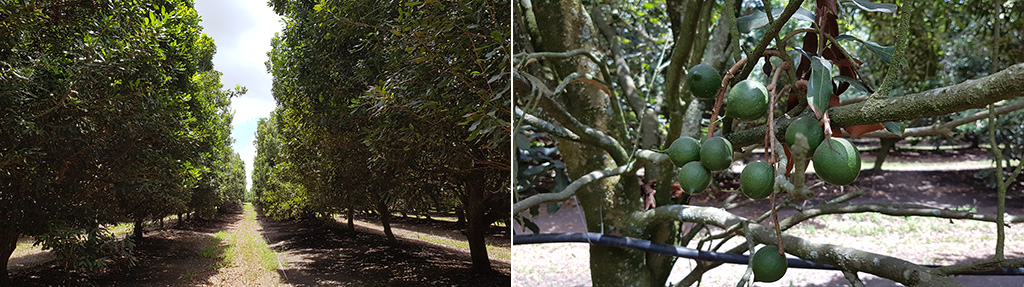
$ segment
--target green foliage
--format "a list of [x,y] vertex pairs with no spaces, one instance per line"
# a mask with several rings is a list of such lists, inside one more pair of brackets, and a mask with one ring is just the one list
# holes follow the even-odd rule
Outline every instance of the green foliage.
[[23,235],[44,236],[44,245],[81,268],[95,269],[105,254],[132,247],[113,243],[93,230],[100,224],[161,218],[172,213],[208,210],[242,198],[238,178],[244,177],[237,156],[231,158],[229,98],[244,93],[244,89],[222,90],[219,73],[213,70],[211,60],[216,49],[212,40],[203,34],[192,1],[128,1],[106,0],[69,2],[23,1],[3,4],[0,43],[0,129],[0,227]]
[[354,3],[324,0],[314,5],[292,1],[271,1],[275,11],[286,17],[286,27],[274,40],[268,68],[274,76],[274,95],[281,107],[265,125],[262,121],[257,137],[258,156],[254,168],[254,195],[273,212],[287,216],[352,207],[366,208],[378,200],[387,201],[390,205],[412,211],[461,205],[465,171],[476,169],[489,170],[486,180],[492,201],[489,205],[500,210],[507,194],[504,158],[508,157],[506,146],[509,140],[507,65],[508,29],[498,29],[494,19],[508,18],[500,4],[480,1],[438,2],[408,6],[396,1],[379,3]]
[[60,263],[68,267],[89,272],[94,272],[111,267],[133,267],[138,260],[134,255],[134,242],[130,240],[119,240],[113,235],[101,228],[95,227],[87,227],[83,229],[66,225],[59,222],[52,222],[46,233],[35,236],[36,244],[41,244],[43,248],[51,250]]

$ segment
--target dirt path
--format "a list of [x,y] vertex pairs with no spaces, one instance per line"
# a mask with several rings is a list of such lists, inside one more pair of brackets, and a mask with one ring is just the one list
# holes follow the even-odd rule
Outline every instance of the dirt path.
[[228,226],[226,232],[220,232],[216,234],[217,238],[223,240],[217,245],[223,258],[222,267],[204,283],[209,283],[215,286],[280,286],[280,277],[277,271],[281,265],[276,253],[269,249],[262,234],[263,228],[256,220],[256,214],[251,204],[247,203],[244,206],[241,220],[234,222]]
[[494,267],[497,271],[490,274],[474,274],[469,270],[470,260],[469,255],[448,249],[402,240],[390,247],[383,237],[367,229],[358,229],[354,232],[349,231],[337,224],[326,224],[316,221],[279,221],[259,215],[259,220],[272,249],[277,249],[286,268],[279,270],[283,281],[294,286],[507,286],[511,284],[508,264],[495,263]]

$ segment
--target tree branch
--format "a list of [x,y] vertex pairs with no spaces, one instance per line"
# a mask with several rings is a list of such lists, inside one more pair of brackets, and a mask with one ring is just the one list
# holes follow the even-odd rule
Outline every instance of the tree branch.
[[[890,204],[865,204],[835,205],[824,205],[809,209],[804,209],[799,213],[784,220],[780,225],[789,227],[804,220],[822,215],[833,214],[845,214],[871,212],[895,216],[915,216],[930,217],[952,219],[960,219],[990,222],[996,222],[996,216],[989,214],[982,214],[946,209],[939,209],[921,205],[901,203],[892,203]],[[1024,217],[1010,215],[1006,217],[1007,223],[1019,223],[1024,222]]]
[[534,127],[544,131],[554,136],[572,141],[581,142],[580,137],[571,131],[562,127],[556,126],[553,124],[528,113],[526,113],[517,106],[515,109],[515,114],[528,124]]
[[[998,101],[1024,96],[1024,63],[1019,63],[992,75],[950,86],[904,96],[885,99],[870,99],[857,103],[833,108],[828,112],[833,123],[839,126],[846,126],[894,121],[901,121],[946,114],[974,108],[979,108]],[[761,126],[726,135],[732,144],[743,146],[756,143],[764,139],[765,127]],[[782,119],[776,123],[776,131],[782,131],[792,120]]]
[[625,164],[628,160],[627,158],[628,154],[621,144],[614,138],[598,130],[584,124],[573,116],[559,103],[551,98],[565,89],[566,83],[579,76],[575,73],[566,77],[553,93],[535,77],[527,73],[515,73],[525,78],[533,85],[541,85],[537,90],[541,93],[537,98],[538,104],[543,108],[546,113],[564,126],[575,135],[578,135],[578,141],[596,146],[606,151],[618,164]]
[[[779,17],[773,21],[754,50],[747,54],[747,58],[755,59],[763,54],[769,44],[777,38],[778,34],[782,28],[796,12],[804,1],[802,0],[795,0],[789,2]],[[752,71],[758,60],[754,60],[748,62],[736,78],[735,81],[740,81],[746,79]],[[766,13],[771,17],[771,12]]]
[[[564,200],[575,194],[576,190],[587,184],[609,176],[619,175],[632,170],[635,166],[636,161],[610,169],[604,169],[591,172],[575,180],[563,190],[557,193],[544,193],[531,196],[513,205],[513,214],[517,214],[528,209],[532,206],[548,202],[552,202]],[[669,156],[663,153],[648,150],[638,150],[635,154],[636,159],[641,159],[656,164],[669,161]]]
[[[920,266],[901,259],[831,244],[814,243],[795,236],[783,235],[783,241],[787,252],[803,259],[820,263],[832,265],[851,272],[866,272],[910,286],[960,286],[960,284],[936,270]],[[740,229],[736,232],[742,232],[750,240],[761,243],[772,243],[776,240],[774,229],[753,222],[718,208],[680,205],[671,205],[656,208],[648,211],[635,213],[638,218],[633,222],[657,222],[666,220],[694,222],[726,228],[739,224],[749,224],[749,230]]]
[[851,105],[832,108],[829,113],[834,123],[840,126],[846,126],[908,120],[925,117],[936,116],[973,108],[981,108],[998,101],[1024,96],[1024,63],[1019,63],[997,73],[979,79],[969,80],[959,84],[904,96],[884,99],[869,99],[863,102]]
[[570,130],[579,135],[583,136],[584,141],[601,148],[607,152],[617,164],[626,164],[628,154],[621,144],[614,138],[598,130],[584,124],[573,116],[559,103],[555,101],[549,96],[540,96],[540,104],[546,113]]
[[632,164],[627,164],[611,169],[606,169],[594,171],[587,174],[574,181],[560,192],[554,193],[544,193],[533,195],[514,204],[512,214],[517,214],[527,210],[531,207],[543,203],[561,201],[573,196],[578,189],[587,184],[604,178],[621,174],[632,168]]
[[[968,116],[938,125],[918,127],[907,129],[902,136],[883,130],[879,130],[862,135],[861,137],[886,138],[898,138],[915,137],[937,135],[941,135],[950,136],[952,129],[964,124],[987,118],[989,113],[987,109]],[[1024,109],[1024,101],[1014,103],[996,108],[996,114],[1000,115],[1019,110]]]

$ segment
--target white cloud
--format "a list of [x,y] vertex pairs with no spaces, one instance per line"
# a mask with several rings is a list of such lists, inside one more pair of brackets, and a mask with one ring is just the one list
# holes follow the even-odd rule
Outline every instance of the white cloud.
[[251,186],[251,174],[255,148],[252,143],[257,118],[267,117],[276,105],[271,92],[272,78],[266,70],[264,63],[267,59],[266,53],[271,49],[270,42],[273,35],[281,30],[280,19],[264,1],[240,0],[197,0],[195,6],[201,17],[205,33],[213,37],[217,45],[217,53],[213,59],[215,68],[223,74],[221,81],[227,89],[239,85],[248,88],[248,93],[238,98],[232,99],[231,107],[235,114],[232,123],[233,127],[232,136],[237,140],[233,147],[239,153],[246,165],[247,177],[247,184]]
[[[268,117],[270,113],[276,108],[276,102],[272,99],[268,100],[260,97],[253,97],[244,96],[232,99],[231,108],[234,112],[234,117],[232,123],[233,128],[237,128],[242,125],[262,117]],[[234,135],[237,137],[246,135]]]

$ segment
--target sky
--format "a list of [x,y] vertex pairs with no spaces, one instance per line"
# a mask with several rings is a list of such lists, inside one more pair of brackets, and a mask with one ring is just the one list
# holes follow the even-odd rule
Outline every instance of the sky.
[[217,47],[217,52],[213,59],[214,68],[222,73],[221,82],[227,90],[239,85],[246,87],[248,92],[244,95],[232,99],[231,108],[235,113],[232,124],[233,150],[238,152],[245,163],[247,188],[251,186],[251,174],[256,150],[253,142],[259,118],[267,117],[277,104],[271,95],[272,79],[264,63],[268,60],[267,55],[271,48],[270,43],[272,37],[281,30],[280,17],[274,13],[265,0],[196,0],[195,7],[201,18],[205,33],[214,39]]

